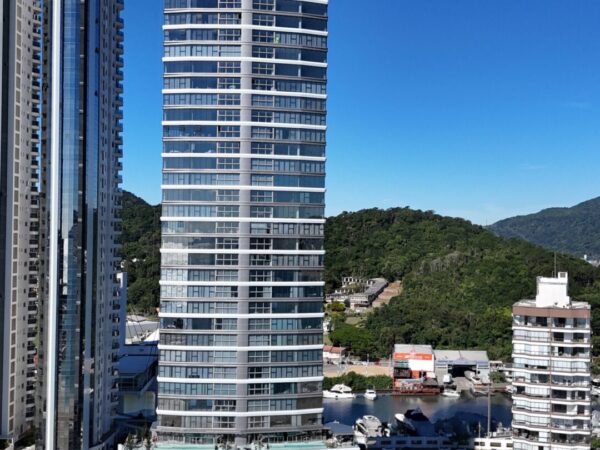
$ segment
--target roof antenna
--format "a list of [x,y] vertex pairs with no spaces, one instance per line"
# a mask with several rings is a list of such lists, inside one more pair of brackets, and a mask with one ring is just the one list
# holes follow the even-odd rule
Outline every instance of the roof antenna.
[[554,270],[553,277],[556,278],[557,276],[557,254],[555,250],[554,255]]

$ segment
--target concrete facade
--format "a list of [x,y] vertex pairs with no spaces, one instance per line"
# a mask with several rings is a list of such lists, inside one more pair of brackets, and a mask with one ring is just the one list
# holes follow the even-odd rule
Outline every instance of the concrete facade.
[[0,438],[14,442],[32,427],[35,407],[37,313],[38,257],[38,183],[40,76],[40,7],[35,0],[0,1],[0,49],[1,59],[0,82],[0,240],[0,315],[2,322],[0,337],[2,356],[0,360]]
[[536,299],[517,302],[513,307],[513,373],[512,390],[513,404],[512,411],[513,419],[512,423],[514,446],[515,450],[582,450],[590,448],[591,432],[591,311],[588,303],[571,301],[567,293],[568,275],[560,272],[556,278],[538,278]]
[[327,43],[327,0],[166,0],[164,29],[162,257],[157,432],[159,441],[213,446],[226,441],[238,446],[260,442],[320,438],[322,429],[323,257]]

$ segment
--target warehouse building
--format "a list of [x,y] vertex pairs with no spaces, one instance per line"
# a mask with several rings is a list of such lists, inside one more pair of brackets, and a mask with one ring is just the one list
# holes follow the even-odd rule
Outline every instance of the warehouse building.
[[468,370],[478,375],[482,379],[488,379],[490,370],[490,362],[486,351],[470,350],[434,350],[435,367],[435,371],[439,378],[446,374],[450,374],[454,377],[463,377]]

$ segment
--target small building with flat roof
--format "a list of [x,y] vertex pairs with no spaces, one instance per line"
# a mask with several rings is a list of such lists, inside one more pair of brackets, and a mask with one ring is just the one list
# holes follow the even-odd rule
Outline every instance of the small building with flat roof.
[[401,381],[401,380],[425,378],[435,378],[434,355],[433,348],[429,345],[395,344],[394,349],[393,360],[394,376],[394,385],[397,385],[396,380]]

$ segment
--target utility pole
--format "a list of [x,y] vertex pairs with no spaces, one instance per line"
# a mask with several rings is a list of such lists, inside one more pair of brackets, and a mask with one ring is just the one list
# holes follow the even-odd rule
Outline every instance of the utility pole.
[[488,401],[487,428],[487,433],[488,437],[491,437],[491,385],[492,383],[491,378],[488,383]]

